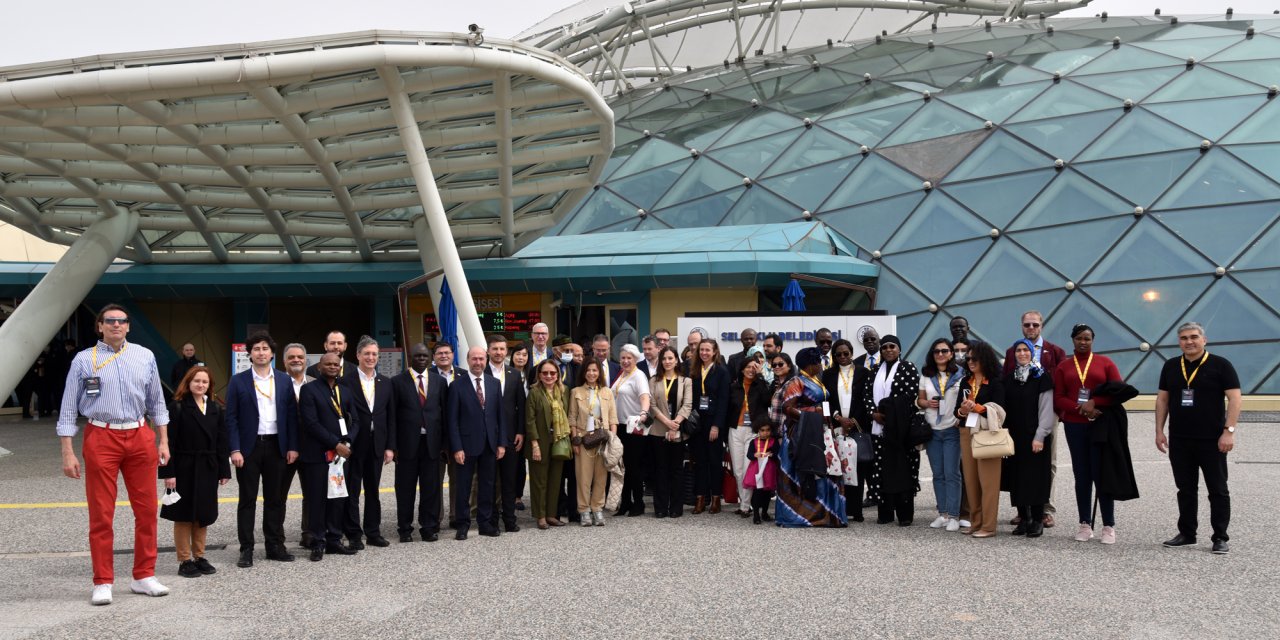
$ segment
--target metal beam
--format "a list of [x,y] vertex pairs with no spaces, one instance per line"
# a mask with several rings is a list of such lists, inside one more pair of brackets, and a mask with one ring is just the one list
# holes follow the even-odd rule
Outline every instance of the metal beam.
[[497,148],[500,165],[498,169],[499,189],[499,212],[503,233],[503,255],[509,257],[515,253],[514,211],[513,206],[513,176],[511,128],[511,77],[506,71],[499,71],[494,81],[495,106],[494,111],[495,123],[498,129]]

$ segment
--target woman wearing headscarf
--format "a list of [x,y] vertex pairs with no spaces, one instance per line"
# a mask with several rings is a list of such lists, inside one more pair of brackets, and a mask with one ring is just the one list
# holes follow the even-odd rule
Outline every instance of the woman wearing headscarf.
[[768,388],[761,375],[761,365],[762,351],[752,346],[743,359],[736,361],[740,368],[737,374],[738,380],[730,385],[728,421],[731,426],[729,433],[729,449],[733,473],[737,487],[739,499],[736,513],[743,518],[752,516],[750,504],[752,490],[744,485],[746,469],[749,464],[748,449],[755,438],[760,425],[769,421],[769,406],[771,398]]
[[1008,429],[1014,443],[1014,455],[1003,460],[1002,483],[1011,494],[1011,502],[1017,509],[1020,520],[1012,534],[1034,538],[1044,534],[1044,505],[1049,501],[1051,482],[1051,454],[1043,452],[1051,444],[1052,432],[1057,420],[1054,410],[1052,374],[1042,371],[1033,356],[1035,345],[1030,340],[1022,339],[1013,344],[1015,367],[1004,379],[1005,402],[1003,406],[1006,412],[1004,427]]
[[918,490],[919,452],[914,445],[910,445],[906,436],[915,411],[914,404],[919,388],[919,374],[914,364],[901,358],[901,344],[896,335],[885,335],[880,340],[880,361],[874,365],[865,379],[863,393],[866,409],[873,419],[872,431],[875,454],[872,474],[879,482],[881,495],[878,507],[878,523],[885,524],[893,521],[896,515],[899,526],[909,526],[913,523],[914,497]]
[[[1054,396],[1054,407],[1064,424],[1064,432],[1070,451],[1075,482],[1075,491],[1080,523],[1075,540],[1083,542],[1092,539],[1094,527],[1091,504],[1094,485],[1097,481],[1101,464],[1102,443],[1093,441],[1092,422],[1102,415],[1099,406],[1109,406],[1113,400],[1108,396],[1094,396],[1093,391],[1105,383],[1122,381],[1118,368],[1109,357],[1091,352],[1095,333],[1089,325],[1077,324],[1072,329],[1073,355],[1059,364],[1053,372]],[[1113,496],[1099,492],[1098,501],[1104,525],[1100,536],[1102,544],[1114,544],[1116,540]]]
[[951,341],[942,337],[934,341],[926,356],[927,360],[920,379],[917,406],[925,411],[925,416],[933,431],[933,436],[927,444],[927,452],[932,471],[934,490],[937,501],[938,517],[930,524],[931,528],[944,528],[951,533],[959,530],[961,482],[960,437],[954,412],[959,400],[959,384],[964,374],[955,361]]
[[[776,517],[779,527],[842,527],[847,525],[845,498],[842,493],[842,478],[826,475],[827,467],[825,458],[824,433],[829,427],[827,417],[829,396],[819,377],[822,371],[821,352],[815,347],[809,347],[796,353],[796,364],[799,374],[788,381],[780,392],[784,396],[780,412],[784,417],[781,433],[780,472],[777,477],[777,498]],[[782,356],[774,356],[775,363]]]
[[988,343],[975,341],[970,347],[966,375],[960,382],[960,402],[955,411],[960,427],[961,462],[965,481],[964,488],[970,510],[971,526],[960,531],[976,538],[989,538],[996,536],[1002,462],[999,458],[979,459],[973,457],[972,434],[980,428],[980,417],[987,414],[987,404],[1004,405],[1004,388],[1000,378],[1002,370],[995,352]]

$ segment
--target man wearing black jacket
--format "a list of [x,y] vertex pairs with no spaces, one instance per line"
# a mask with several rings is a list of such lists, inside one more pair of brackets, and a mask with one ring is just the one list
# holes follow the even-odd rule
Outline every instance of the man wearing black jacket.
[[[375,370],[380,356],[377,342],[369,336],[363,336],[358,343],[357,354],[359,362],[356,385],[351,394],[354,408],[353,422],[357,424],[359,436],[354,439],[349,466],[348,486],[349,496],[344,528],[352,548],[359,550],[365,548],[361,538],[362,533],[371,546],[386,547],[389,543],[380,532],[381,506],[379,493],[382,467],[393,460],[397,434],[391,427],[395,422],[390,381]],[[364,511],[361,519],[360,500],[362,489],[364,493]]]
[[299,411],[301,427],[299,431],[299,459],[302,463],[300,475],[304,495],[311,505],[308,526],[313,542],[310,555],[310,561],[321,561],[326,552],[352,556],[356,551],[342,544],[342,525],[346,510],[347,498],[329,499],[327,495],[329,455],[347,458],[352,454],[351,443],[359,434],[351,420],[355,408],[349,390],[338,384],[337,379],[341,365],[341,358],[335,353],[325,353],[318,364],[320,378],[305,384],[299,392]]
[[525,431],[525,393],[520,373],[506,364],[507,342],[504,336],[496,334],[488,338],[488,362],[487,375],[499,382],[502,393],[502,417],[507,440],[504,444],[508,454],[498,460],[498,484],[501,516],[506,532],[520,531],[516,519],[515,500],[523,494],[523,486],[516,486],[524,460],[522,450]]
[[395,431],[396,450],[395,491],[397,507],[397,528],[400,542],[411,542],[416,496],[420,496],[417,507],[419,531],[423,542],[437,541],[440,525],[442,480],[440,473],[444,437],[447,384],[444,378],[427,370],[431,357],[426,346],[419,343],[410,348],[410,369],[391,379],[394,421],[389,427]]
[[[347,343],[344,332],[334,330],[325,335],[324,353],[336,353],[339,357],[340,368],[337,377],[340,383],[351,386],[352,389],[359,390],[357,366],[345,359],[345,351],[347,347]],[[317,379],[321,377],[319,363],[306,369],[306,374]]]

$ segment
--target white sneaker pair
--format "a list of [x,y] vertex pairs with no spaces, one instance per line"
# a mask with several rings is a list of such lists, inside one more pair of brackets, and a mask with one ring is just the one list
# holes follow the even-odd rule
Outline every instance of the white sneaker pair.
[[970,521],[966,519],[959,519],[958,521],[960,528],[969,528],[972,526]]
[[580,515],[581,527],[591,527],[593,524],[593,514],[590,512],[581,512]]
[[948,518],[943,515],[939,515],[935,520],[930,523],[929,527],[935,529],[943,528],[948,522]]
[[[158,581],[156,577],[152,576],[138,580],[133,580],[129,586],[133,593],[156,597],[161,597],[169,594],[169,589]],[[113,584],[100,584],[94,586],[91,597],[91,604],[97,606],[108,605],[113,602]]]
[[961,522],[954,518],[950,518],[947,522],[945,528],[946,532],[957,532],[961,527]]
[[603,511],[596,511],[594,515],[595,525],[598,526],[605,526],[605,516]]

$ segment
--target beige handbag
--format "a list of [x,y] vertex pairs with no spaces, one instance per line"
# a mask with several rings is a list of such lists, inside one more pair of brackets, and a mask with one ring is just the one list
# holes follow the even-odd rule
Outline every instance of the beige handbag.
[[979,430],[972,433],[971,440],[971,449],[973,458],[979,460],[1012,456],[1014,452],[1014,444],[1007,428],[994,430]]

